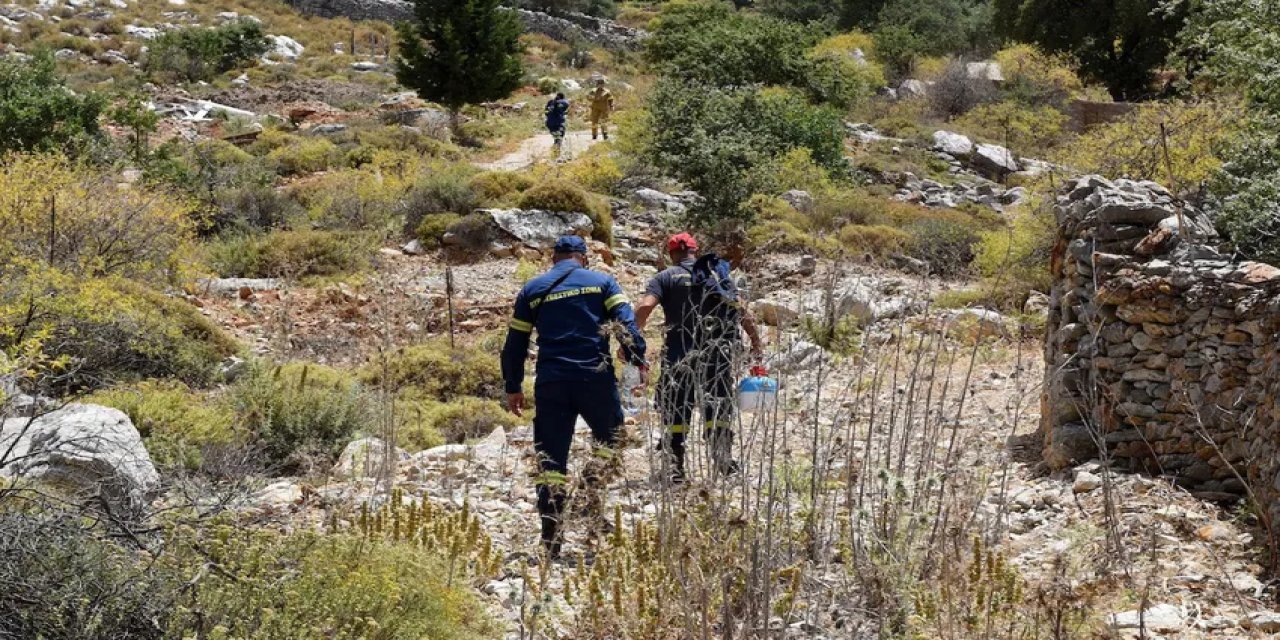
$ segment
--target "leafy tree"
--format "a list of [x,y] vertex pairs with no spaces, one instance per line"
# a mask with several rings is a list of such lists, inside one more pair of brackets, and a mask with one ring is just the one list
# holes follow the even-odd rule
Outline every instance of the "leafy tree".
[[243,67],[270,51],[270,45],[260,24],[254,20],[241,19],[216,27],[193,27],[167,32],[155,41],[148,53],[144,66],[147,71],[154,74],[192,82],[207,81],[220,74]]
[[718,86],[742,86],[752,84],[794,85],[804,77],[806,70],[805,52],[815,42],[815,34],[801,25],[780,19],[735,11],[730,4],[717,0],[703,0],[696,2],[673,4],[664,9],[648,42],[646,54],[649,60],[663,75]]
[[1089,78],[1103,83],[1116,100],[1134,100],[1151,96],[1152,72],[1166,61],[1187,14],[1187,5],[1170,5],[1166,11],[1156,0],[995,0],[995,28],[1002,35],[1021,41],[1035,43],[1052,53],[1069,53],[1079,61],[1081,72]]
[[1222,202],[1222,211],[1217,221],[1219,229],[1246,255],[1280,264],[1280,146],[1280,71],[1275,62],[1280,56],[1280,4],[1245,0],[1192,0],[1191,16],[1181,36],[1181,44],[1202,79],[1220,87],[1236,90],[1245,98],[1249,106],[1242,131],[1222,156],[1229,159],[1211,187]]
[[45,52],[26,62],[10,59],[0,60],[0,154],[17,151],[65,150],[88,137],[98,133],[98,119],[105,102],[95,94],[77,96],[67,89],[58,75],[53,57]]
[[416,91],[423,98],[443,105],[450,110],[456,131],[458,111],[465,105],[503,98],[521,85],[523,70],[519,55],[521,48],[518,39],[523,29],[516,14],[501,7],[499,0],[414,0],[415,21],[403,23],[398,27],[398,56],[396,74],[399,83]]
[[781,89],[719,88],[693,82],[667,79],[660,82],[651,96],[643,155],[657,167],[670,173],[701,195],[704,202],[692,212],[695,223],[712,224],[725,219],[749,220],[751,212],[743,204],[754,193],[775,190],[774,160],[796,149],[807,149],[815,163],[830,171],[844,167],[842,122],[839,113],[829,108],[812,106],[797,92]]

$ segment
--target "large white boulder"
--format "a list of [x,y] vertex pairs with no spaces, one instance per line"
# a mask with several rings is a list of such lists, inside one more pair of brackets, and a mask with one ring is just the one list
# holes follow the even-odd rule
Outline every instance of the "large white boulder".
[[111,503],[132,512],[140,510],[160,487],[160,478],[136,428],[124,413],[112,408],[86,404],[70,404],[63,408],[34,418],[9,418],[0,422],[0,477],[37,481],[57,485],[82,497],[99,496]]
[[583,213],[557,212],[538,210],[506,209],[486,209],[479,212],[489,215],[496,226],[526,245],[543,250],[553,248],[558,237],[565,235],[579,235],[589,237],[593,229],[593,224],[588,216]]
[[284,60],[295,61],[301,56],[305,49],[303,45],[291,37],[280,35],[268,35],[267,38],[270,42],[273,49],[266,54]]
[[988,144],[977,144],[970,161],[974,168],[985,175],[993,179],[1000,179],[1010,174],[1018,172],[1021,168],[1014,154],[1006,148],[998,145]]
[[974,143],[966,136],[960,134],[942,130],[938,130],[933,135],[933,145],[934,149],[958,158],[967,158],[974,150]]

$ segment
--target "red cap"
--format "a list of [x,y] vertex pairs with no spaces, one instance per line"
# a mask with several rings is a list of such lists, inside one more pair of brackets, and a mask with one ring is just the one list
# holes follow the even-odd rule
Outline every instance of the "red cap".
[[750,375],[753,377],[764,377],[768,375],[768,369],[763,366],[758,365],[750,367]]
[[695,238],[688,233],[680,233],[671,237],[667,242],[667,248],[669,252],[679,251],[698,250],[698,244]]

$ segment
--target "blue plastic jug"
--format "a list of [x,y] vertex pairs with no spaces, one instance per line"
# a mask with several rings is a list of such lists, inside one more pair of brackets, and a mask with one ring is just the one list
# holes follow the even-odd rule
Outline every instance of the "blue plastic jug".
[[740,382],[738,386],[738,399],[739,409],[744,412],[753,412],[771,407],[777,399],[778,384],[776,380],[768,376],[767,368],[757,366],[751,368],[751,375]]

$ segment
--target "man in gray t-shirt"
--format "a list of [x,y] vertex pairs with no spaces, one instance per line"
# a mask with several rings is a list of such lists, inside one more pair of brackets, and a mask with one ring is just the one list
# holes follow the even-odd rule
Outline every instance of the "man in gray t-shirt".
[[[722,314],[708,311],[701,302],[702,292],[695,290],[693,271],[697,256],[698,244],[690,234],[682,233],[671,238],[666,245],[673,265],[651,279],[636,309],[637,325],[643,330],[653,310],[661,305],[665,317],[666,333],[661,374],[658,384],[657,401],[666,430],[662,448],[671,455],[673,481],[684,481],[685,440],[697,407],[702,409],[705,430],[717,471],[725,475],[735,473],[739,465],[732,458],[735,377],[734,358],[740,351],[739,323],[750,338],[752,354],[758,356],[761,350],[758,329],[748,311],[736,302]],[[729,293],[736,298],[736,291],[729,283]]]

